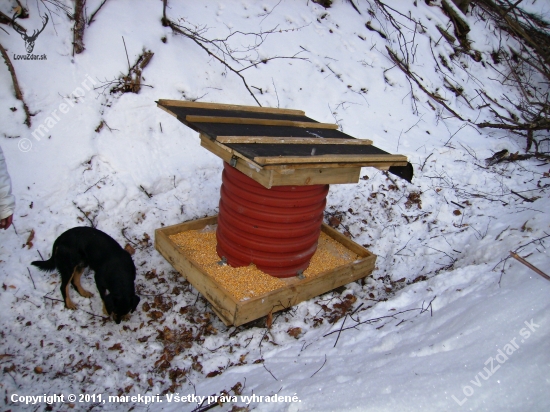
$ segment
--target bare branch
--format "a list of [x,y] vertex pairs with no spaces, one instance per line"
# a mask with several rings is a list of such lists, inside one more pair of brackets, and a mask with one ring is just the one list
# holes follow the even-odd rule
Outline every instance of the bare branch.
[[6,64],[11,75],[15,93],[15,97],[22,102],[25,113],[26,118],[25,123],[30,129],[31,123],[31,115],[27,105],[25,101],[16,76],[15,70],[4,47],[0,43],[0,52]]
[[[260,57],[259,48],[271,34],[285,32],[276,27],[267,31],[253,32],[231,31],[226,37],[216,38],[208,38],[204,36],[208,29],[206,26],[192,26],[183,19],[178,23],[174,22],[166,16],[167,0],[163,0],[163,13],[162,24],[172,29],[174,33],[182,35],[191,40],[211,57],[220,63],[228,70],[236,75],[240,78],[248,92],[259,106],[262,106],[252,90],[256,86],[249,85],[242,72],[248,69],[268,62],[277,59],[290,59],[307,60],[306,58],[298,57],[299,52],[291,56],[277,56],[266,58]],[[237,43],[237,38],[244,37],[247,41],[239,41],[239,46],[236,47],[231,44]]]
[[0,11],[0,22],[1,24],[12,25],[13,28],[18,32],[26,32],[26,29],[22,26],[16,22],[12,20],[9,16]]
[[436,102],[441,105],[457,118],[463,121],[464,119],[444,102],[444,99],[437,95],[428,91],[420,82],[413,73],[409,69],[408,65],[399,58],[394,51],[392,51],[387,45],[386,48],[392,61],[407,75],[407,77],[414,81],[420,89]]
[[85,49],[83,40],[85,27],[85,10],[86,0],[75,0],[75,7],[74,18],[75,22],[73,30],[73,55],[82,53]]
[[550,276],[549,276],[541,270],[536,267],[521,257],[516,253],[511,251],[510,254],[513,258],[517,260],[538,274],[545,279],[550,281]]

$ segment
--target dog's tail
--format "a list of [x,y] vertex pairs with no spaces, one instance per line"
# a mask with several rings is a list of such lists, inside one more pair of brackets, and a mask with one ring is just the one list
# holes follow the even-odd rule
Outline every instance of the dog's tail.
[[55,260],[53,256],[48,260],[44,261],[35,261],[31,262],[31,264],[37,267],[42,271],[50,272],[56,269]]

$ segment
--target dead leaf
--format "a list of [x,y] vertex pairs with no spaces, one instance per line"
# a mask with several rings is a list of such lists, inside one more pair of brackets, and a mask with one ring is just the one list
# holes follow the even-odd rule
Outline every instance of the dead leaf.
[[231,389],[231,391],[233,391],[235,395],[240,396],[242,393],[243,386],[241,382],[237,382]]
[[127,243],[124,248],[124,250],[126,250],[132,257],[135,253],[135,249],[128,243]]
[[35,234],[34,229],[31,229],[31,231],[28,237],[26,243],[26,247],[27,245],[28,249],[32,248],[33,244],[32,241],[34,238]]
[[135,378],[139,378],[139,374],[137,373],[133,373],[129,371],[127,371],[126,376],[127,376],[135,380],[137,379]]
[[300,338],[299,337],[302,333],[302,329],[299,327],[292,327],[294,328],[290,328],[287,332],[288,334],[296,339]]
[[328,222],[331,227],[335,228],[339,226],[341,222],[342,218],[342,216],[340,215],[334,215],[329,218]]
[[202,372],[203,367],[201,363],[197,361],[192,363],[192,369],[198,372]]
[[161,311],[155,310],[148,313],[148,316],[153,319],[157,320],[161,318],[162,318],[163,314]]

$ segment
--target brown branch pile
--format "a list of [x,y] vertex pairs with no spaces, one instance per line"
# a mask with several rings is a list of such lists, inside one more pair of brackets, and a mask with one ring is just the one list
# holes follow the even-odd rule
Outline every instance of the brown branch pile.
[[151,50],[144,50],[135,62],[133,66],[129,67],[128,73],[114,80],[105,82],[95,89],[103,89],[102,93],[105,93],[109,89],[109,94],[135,93],[139,93],[142,86],[152,87],[142,83],[142,73],[145,68],[150,62],[154,54]]
[[493,20],[500,29],[512,36],[520,43],[519,50],[502,48],[492,54],[495,64],[504,63],[507,69],[502,72],[502,83],[517,88],[520,93],[520,98],[516,101],[509,101],[517,111],[513,114],[509,113],[505,115],[493,110],[497,122],[482,122],[477,126],[509,130],[526,138],[526,151],[534,150],[536,154],[543,153],[550,153],[550,92],[550,23],[546,22],[540,17],[526,12],[521,9],[518,1],[513,5],[506,1],[496,0],[476,0],[480,14]]
[[466,52],[470,49],[470,43],[467,36],[470,30],[468,23],[457,13],[455,9],[451,4],[451,0],[442,0],[442,8],[449,17],[454,27],[456,36],[459,40],[461,45]]

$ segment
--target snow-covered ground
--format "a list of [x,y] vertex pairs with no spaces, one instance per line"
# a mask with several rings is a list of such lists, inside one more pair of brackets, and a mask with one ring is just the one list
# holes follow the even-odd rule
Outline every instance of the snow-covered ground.
[[[482,62],[456,52],[436,28],[451,25],[439,6],[407,1],[391,2],[408,45],[373,2],[356,1],[360,14],[347,1],[337,0],[329,10],[307,0],[168,2],[167,14],[170,20],[207,29],[205,38],[224,37],[233,32],[257,32],[276,28],[257,49],[261,59],[295,56],[303,59],[274,59],[242,72],[256,99],[265,106],[301,109],[320,122],[337,122],[347,134],[369,139],[385,151],[407,155],[416,169],[412,185],[374,169],[364,168],[359,184],[331,186],[326,213],[342,215],[341,230],[379,256],[372,277],[318,297],[274,316],[270,331],[262,320],[237,328],[224,326],[203,298],[153,249],[155,228],[217,214],[222,161],[199,146],[197,134],[155,106],[158,99],[181,99],[251,105],[256,103],[240,79],[190,40],[161,25],[162,1],[107,1],[84,33],[85,51],[72,57],[72,22],[51,4],[50,22],[36,40],[34,54],[47,54],[47,60],[31,61],[13,59],[25,52],[23,39],[9,27],[1,24],[0,41],[8,51],[33,120],[28,129],[22,105],[14,96],[10,72],[0,63],[0,142],[7,160],[17,204],[13,229],[0,233],[0,355],[3,410],[44,410],[46,403],[24,406],[19,395],[65,395],[52,410],[195,410],[198,397],[218,395],[224,390],[235,399],[215,408],[226,410],[300,411],[371,411],[550,410],[550,298],[550,283],[508,256],[513,249],[547,274],[550,270],[549,163],[535,159],[487,166],[484,160],[501,149],[522,153],[526,142],[505,132],[475,127],[472,123],[492,120],[487,96],[508,109],[518,92],[501,84],[501,68],[489,56],[501,43],[514,41],[496,34],[490,22],[468,13],[472,49],[481,52]],[[60,301],[59,276],[38,272],[29,262],[50,256],[53,240],[68,228],[92,223],[122,243],[134,245],[141,303],[129,321],[119,325],[103,319],[98,294],[89,300],[71,293],[79,309],[69,312]],[[128,72],[125,44],[131,65],[144,49],[155,53],[144,71],[140,94],[112,95],[100,86]],[[410,67],[428,90],[439,95],[464,121],[433,101],[391,61],[386,46],[402,57],[408,49]],[[36,3],[29,2],[30,19],[18,21],[29,29],[42,27]],[[245,47],[255,39],[237,34],[229,39],[233,47]],[[526,0],[524,5],[548,12],[548,4]],[[93,274],[87,273],[82,282],[95,292]],[[0,10],[11,16],[14,3],[2,2]],[[164,401],[147,406],[139,395]],[[88,1],[88,16],[103,2]],[[463,92],[457,95],[444,85],[459,85]],[[286,397],[287,402],[271,402],[273,395]],[[129,396],[110,403],[108,395]]]

